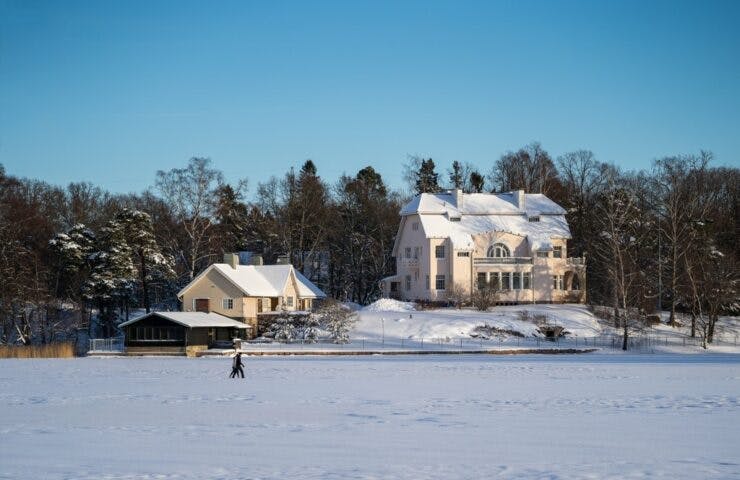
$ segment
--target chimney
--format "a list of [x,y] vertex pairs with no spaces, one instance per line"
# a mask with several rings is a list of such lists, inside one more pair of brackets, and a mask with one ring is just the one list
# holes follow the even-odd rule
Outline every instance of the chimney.
[[455,205],[458,210],[461,210],[463,207],[463,193],[462,189],[458,188],[456,189],[455,189],[453,193],[454,193]]
[[263,258],[261,254],[252,254],[249,260],[249,264],[252,265],[259,266],[263,265]]
[[234,269],[236,269],[239,264],[239,258],[238,254],[232,253],[225,253],[224,256],[224,263],[228,264]]
[[276,264],[279,265],[286,265],[290,264],[290,260],[288,255],[281,255],[277,257],[277,261]]
[[519,210],[523,211],[526,209],[525,202],[525,194],[524,190],[517,190],[511,192],[515,204]]

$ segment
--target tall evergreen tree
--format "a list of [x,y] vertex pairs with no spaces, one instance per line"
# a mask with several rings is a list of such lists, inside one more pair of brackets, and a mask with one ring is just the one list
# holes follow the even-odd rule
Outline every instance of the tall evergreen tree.
[[454,189],[463,189],[464,185],[464,179],[463,166],[458,160],[453,161],[451,169],[448,172],[450,184]]
[[438,175],[435,170],[435,165],[433,160],[431,158],[421,161],[420,167],[416,175],[415,187],[418,194],[423,193],[436,193],[440,191],[438,180]]
[[101,232],[96,250],[90,257],[92,262],[92,272],[85,288],[85,293],[87,298],[97,303],[99,312],[100,322],[105,336],[113,336],[117,316],[116,307],[127,314],[128,303],[132,295],[137,272],[132,259],[132,252],[126,240],[124,228],[121,222],[114,218],[108,222]]
[[124,233],[124,239],[132,257],[132,263],[137,272],[141,290],[141,299],[147,314],[151,312],[150,286],[152,282],[170,279],[174,277],[173,262],[171,258],[163,254],[155,238],[153,225],[150,216],[143,211],[124,209],[116,215],[116,220],[120,225]]
[[471,188],[472,192],[477,193],[482,193],[484,190],[484,186],[485,180],[483,176],[476,169],[470,173],[470,180]]

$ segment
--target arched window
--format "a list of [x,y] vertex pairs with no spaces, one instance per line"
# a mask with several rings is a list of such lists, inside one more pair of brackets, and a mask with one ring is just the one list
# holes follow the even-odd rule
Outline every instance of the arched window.
[[488,248],[487,257],[494,257],[498,258],[505,257],[509,257],[510,253],[509,249],[505,245],[500,243],[496,243]]

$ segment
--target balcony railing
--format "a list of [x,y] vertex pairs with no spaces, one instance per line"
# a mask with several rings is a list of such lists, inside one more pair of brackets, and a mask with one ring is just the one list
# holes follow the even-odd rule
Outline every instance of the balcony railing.
[[402,258],[401,260],[401,264],[406,267],[409,267],[414,268],[419,266],[419,259],[417,258]]
[[505,264],[533,264],[532,257],[479,257],[474,259],[474,265],[482,265]]

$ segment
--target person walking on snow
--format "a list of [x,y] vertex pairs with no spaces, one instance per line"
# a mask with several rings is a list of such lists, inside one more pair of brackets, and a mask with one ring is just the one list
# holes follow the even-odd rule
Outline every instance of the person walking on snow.
[[233,360],[232,366],[232,370],[230,378],[235,378],[239,373],[241,376],[241,378],[244,378],[243,364],[241,358],[242,353],[237,353]]

